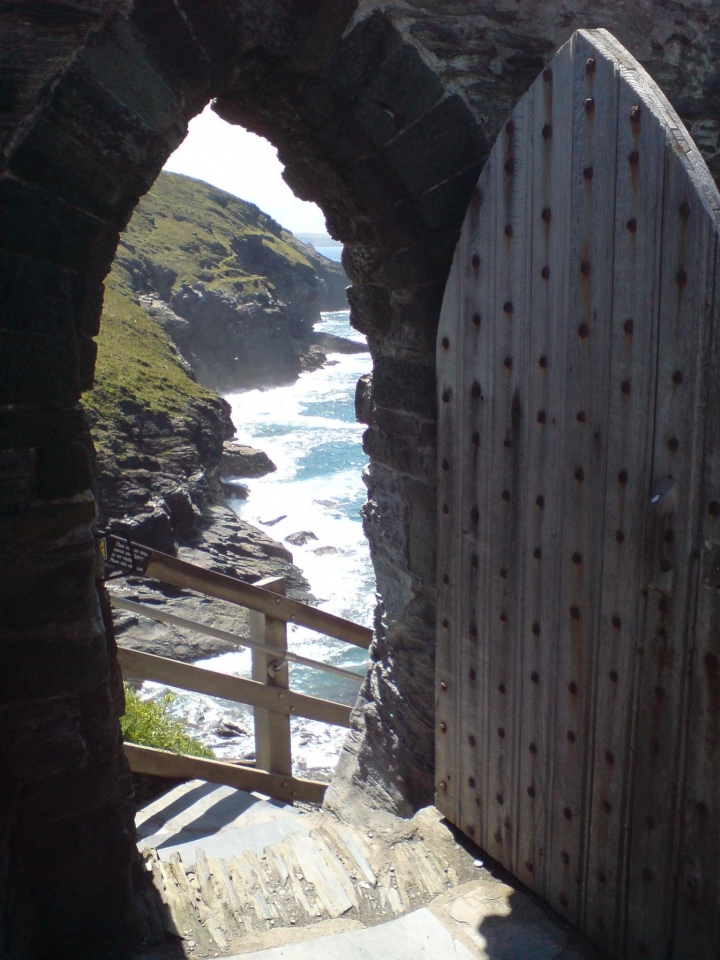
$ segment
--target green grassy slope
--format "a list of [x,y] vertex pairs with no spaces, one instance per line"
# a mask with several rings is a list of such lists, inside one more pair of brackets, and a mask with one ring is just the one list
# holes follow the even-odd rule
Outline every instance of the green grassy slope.
[[317,277],[321,301],[336,299],[338,308],[344,306],[342,295],[345,280],[341,268],[302,243],[256,206],[202,182],[174,174],[162,173],[149,193],[142,198],[122,238],[117,257],[118,266],[125,270],[132,285],[137,289],[149,287],[158,291],[165,301],[182,286],[200,282],[206,290],[223,291],[241,298],[259,295],[290,302],[302,284]]

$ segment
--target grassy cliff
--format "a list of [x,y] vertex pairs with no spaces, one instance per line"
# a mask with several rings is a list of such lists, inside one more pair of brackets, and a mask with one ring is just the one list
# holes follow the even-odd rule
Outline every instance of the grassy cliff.
[[340,268],[301,243],[256,207],[201,182],[164,173],[140,203],[122,238],[106,285],[94,389],[84,397],[97,450],[98,484],[104,519],[152,512],[158,504],[166,513],[174,503],[176,515],[191,523],[193,512],[220,496],[216,477],[224,441],[233,434],[228,405],[209,387],[235,389],[292,379],[303,366],[303,357],[323,358],[318,348],[311,345],[312,325],[320,310],[343,305],[344,276]]
[[118,266],[126,270],[131,284],[136,290],[151,289],[169,302],[182,287],[200,283],[207,291],[218,291],[241,298],[263,297],[270,301],[282,301],[299,317],[307,303],[297,303],[305,285],[315,291],[320,310],[344,307],[343,290],[345,281],[341,268],[302,243],[256,206],[202,182],[174,174],[162,173],[149,193],[142,198],[121,240],[116,260]]

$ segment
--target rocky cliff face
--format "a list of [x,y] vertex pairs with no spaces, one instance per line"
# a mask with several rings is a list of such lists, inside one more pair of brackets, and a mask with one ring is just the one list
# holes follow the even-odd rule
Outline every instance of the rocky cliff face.
[[[252,384],[275,381],[278,370],[271,365],[274,350],[288,349],[296,361],[290,316],[311,317],[309,304],[317,306],[322,285],[310,266],[300,263],[306,286],[292,282],[296,264],[275,253],[275,274],[286,296],[301,292],[300,304],[277,301],[270,307],[243,302],[242,279],[236,296],[221,283],[204,297],[189,271],[195,265],[187,249],[181,249],[184,235],[213,230],[214,220],[203,220],[202,206],[192,206],[192,197],[206,196],[210,188],[179,177],[169,177],[163,196],[178,201],[178,187],[183,201],[181,222],[200,229],[163,232],[163,258],[157,255],[160,241],[144,228],[129,228],[107,281],[94,389],[85,396],[85,405],[95,446],[95,479],[100,525],[122,529],[139,542],[221,572],[252,581],[268,576],[284,576],[292,595],[307,598],[307,584],[287,549],[240,520],[225,505],[224,476],[245,477],[275,469],[269,460],[227,443],[235,432],[228,403],[201,383],[185,357],[194,358],[209,381],[228,352],[228,338],[244,360],[233,368],[233,386],[248,386],[243,374],[254,362]],[[124,644],[191,659],[228,648],[182,631],[158,632],[125,615],[115,619]],[[156,605],[169,602],[159,587],[134,578],[123,585]],[[185,595],[181,603],[186,617],[219,616]],[[195,303],[185,321],[162,298]],[[254,290],[275,289],[269,278],[254,274],[250,284]],[[186,334],[184,357],[174,338],[179,330]],[[252,207],[252,224],[270,219]],[[172,288],[184,263],[187,269],[175,293]],[[282,368],[288,379],[298,371],[288,363]],[[153,199],[156,218],[167,216]],[[218,317],[218,304],[225,304],[226,315]],[[248,222],[235,215],[238,230]],[[236,322],[244,309],[248,323]],[[146,206],[139,214],[145,222],[149,217]],[[222,195],[229,207],[234,198]]]
[[121,239],[115,263],[116,271],[139,298],[142,306],[167,332],[202,383],[221,391],[292,381],[301,370],[316,367],[325,360],[322,351],[313,341],[313,324],[320,319],[320,311],[347,308],[344,270],[301,242],[255,206],[201,182],[173,174],[162,174],[140,203]]

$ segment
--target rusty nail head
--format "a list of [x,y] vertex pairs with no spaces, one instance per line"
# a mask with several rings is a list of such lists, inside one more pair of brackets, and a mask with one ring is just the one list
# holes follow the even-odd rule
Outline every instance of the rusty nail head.
[[585,69],[587,74],[594,74],[596,67],[596,62],[594,58],[588,58],[586,62]]
[[587,98],[584,103],[584,108],[587,114],[594,112],[595,106],[595,102],[593,98]]
[[589,181],[593,179],[594,171],[593,166],[591,165],[583,168],[583,177]]
[[446,792],[447,790],[447,785],[445,781],[440,781],[439,786],[441,791]]
[[631,165],[637,165],[639,162],[639,152],[636,150],[632,150],[628,156],[628,160]]
[[636,123],[640,122],[641,111],[640,106],[636,104],[631,107],[630,112],[630,118],[631,122]]
[[545,124],[542,130],[542,135],[543,139],[548,140],[552,135],[552,128],[551,124]]
[[445,733],[447,732],[447,725],[444,721],[439,724],[439,726],[440,732]]
[[441,681],[440,684],[440,688],[443,692],[447,691],[447,684],[445,681]]

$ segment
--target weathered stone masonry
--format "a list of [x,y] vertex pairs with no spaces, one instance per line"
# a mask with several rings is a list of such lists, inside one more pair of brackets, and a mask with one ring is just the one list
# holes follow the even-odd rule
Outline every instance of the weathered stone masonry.
[[344,242],[354,325],[368,334],[374,363],[373,382],[361,385],[358,408],[368,427],[364,443],[372,459],[364,517],[382,596],[374,657],[331,803],[358,799],[406,812],[432,800],[435,479],[435,329],[446,275],[470,190],[503,118],[559,44],[578,27],[606,26],[644,63],[685,118],[715,174],[720,170],[718,123],[720,4],[716,0],[573,2],[431,0],[243,0],[8,0],[0,5],[0,784],[0,958],[122,956],[132,935],[133,836],[127,771],[121,755],[117,718],[122,698],[107,610],[95,585],[89,442],[79,395],[91,384],[103,283],[120,231],[195,114],[214,96],[220,115],[263,134],[278,146],[294,191],[323,205],[332,232]]

